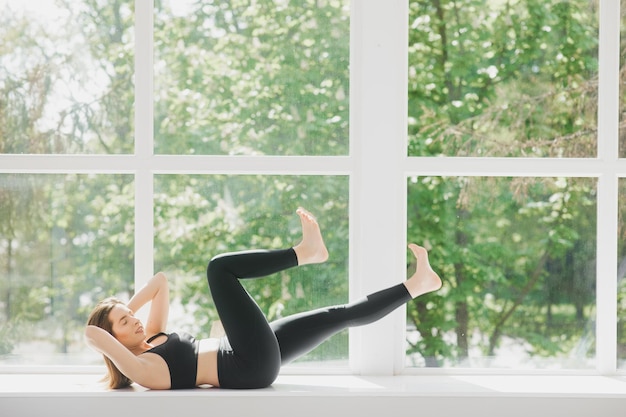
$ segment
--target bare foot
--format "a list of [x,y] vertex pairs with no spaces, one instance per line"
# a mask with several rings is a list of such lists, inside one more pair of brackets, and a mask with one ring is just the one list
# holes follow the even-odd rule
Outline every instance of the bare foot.
[[442,282],[439,276],[430,266],[428,258],[428,253],[426,249],[413,243],[412,242],[409,246],[417,261],[416,271],[404,284],[411,295],[414,298],[427,293],[435,291],[441,288]]
[[328,252],[323,240],[319,226],[314,216],[306,210],[300,207],[296,212],[300,218],[302,229],[302,241],[294,247],[298,261],[298,265],[302,265],[325,262],[328,258]]

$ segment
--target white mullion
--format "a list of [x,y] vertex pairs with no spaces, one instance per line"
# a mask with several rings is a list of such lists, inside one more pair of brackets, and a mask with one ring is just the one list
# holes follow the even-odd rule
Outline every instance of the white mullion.
[[[360,270],[357,265],[358,244],[357,243],[359,235],[354,224],[359,214],[358,206],[355,202],[360,194],[360,179],[356,173],[358,166],[357,162],[360,151],[356,138],[360,136],[362,129],[358,122],[360,118],[357,108],[362,101],[360,89],[356,88],[358,78],[356,69],[361,59],[361,37],[363,32],[361,19],[357,15],[357,8],[361,2],[357,0],[350,0],[349,59],[350,63],[349,82],[350,87],[349,106],[349,156],[351,163],[349,182],[349,261],[348,265],[349,283],[349,292],[350,298],[357,290]],[[356,372],[360,371],[361,355],[360,348],[362,344],[361,332],[357,329],[349,329],[348,354],[350,369]]]
[[[0,155],[0,172],[19,173],[132,173],[139,169],[147,169],[160,173],[185,174],[225,174],[234,175],[243,174],[294,175],[347,175],[353,167],[351,158],[346,156],[225,156],[203,155],[151,155],[139,149],[136,155]],[[146,140],[139,134],[140,146],[145,147]]]
[[612,173],[607,173],[598,179],[597,230],[596,305],[596,345],[597,369],[600,374],[614,374],[617,366],[617,258],[618,177]]
[[598,121],[598,160],[605,163],[606,169],[598,179],[597,262],[596,301],[597,306],[596,331],[596,343],[597,371],[602,374],[611,374],[617,371],[617,259],[618,249],[617,245],[618,215],[618,179],[621,173],[611,168],[619,158],[619,127],[618,123],[619,105],[620,14],[620,2],[609,0],[601,0],[600,5]]
[[[352,264],[354,268],[351,275],[351,297],[356,298],[402,281],[406,272],[402,266],[404,244],[402,198],[403,176],[402,163],[406,150],[403,139],[406,134],[406,59],[408,45],[401,25],[406,18],[407,0],[369,0],[352,2],[351,27],[351,155],[354,168],[352,181],[350,219]],[[351,330],[351,339],[358,340],[359,344],[351,343],[351,365],[362,374],[393,374],[397,349],[403,345],[402,325],[405,309],[399,309],[387,317],[370,325]]]
[[[506,176],[535,177],[556,177],[560,176],[573,177],[591,177],[596,178],[607,172],[611,172],[621,175],[626,175],[626,160],[618,160],[614,158],[607,158],[605,153],[605,157],[596,159],[588,158],[503,158],[473,157],[412,157],[407,160],[407,170],[412,173],[422,175],[473,176]],[[600,130],[606,130],[606,127],[600,126]]]
[[[228,174],[264,174],[305,175],[316,174],[343,175],[352,171],[356,166],[354,157],[338,156],[262,156],[160,155],[139,157],[139,151],[137,155],[0,155],[0,172],[15,173],[133,173],[139,168],[147,168],[160,173],[203,174],[219,173]],[[597,159],[563,158],[556,159],[455,157],[415,157],[405,158],[404,169],[410,174],[430,175],[479,176],[517,176],[540,177],[562,176],[581,177],[598,177],[607,172],[612,172],[622,177],[626,176],[626,159],[608,159],[605,152]],[[604,137],[607,126],[602,125],[600,129],[599,137]],[[358,146],[354,146],[354,152],[358,152]],[[357,96],[356,91],[351,94]]]
[[135,152],[133,166],[135,174],[135,288],[141,287],[153,273],[154,258],[153,251],[154,244],[153,239],[154,234],[153,193],[153,91],[153,15],[154,6],[153,0],[135,0],[135,117]]
[[[406,169],[408,158],[408,74],[409,64],[408,60],[409,54],[408,50],[409,44],[409,0],[399,1],[399,9],[396,14],[399,42],[403,47],[398,50],[397,62],[402,70],[397,100],[400,106],[398,125],[401,134],[398,138],[400,145],[398,159],[403,162],[398,166],[399,195],[397,201],[398,206],[395,210],[400,220],[397,225],[401,227],[397,232],[398,251],[400,255],[399,272],[406,274],[404,266],[407,264],[406,249],[409,241],[422,244],[420,236],[407,236],[408,225],[407,220],[408,193],[407,186],[408,171]],[[405,305],[396,316],[394,338],[396,342],[393,348],[393,358],[394,374],[402,374],[406,365],[406,332],[407,318]]]

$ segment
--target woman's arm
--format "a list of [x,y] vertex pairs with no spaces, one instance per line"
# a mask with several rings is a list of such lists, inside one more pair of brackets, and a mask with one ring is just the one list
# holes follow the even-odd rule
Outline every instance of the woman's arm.
[[169,288],[167,279],[164,273],[159,272],[150,279],[143,288],[136,292],[130,300],[127,305],[129,309],[135,312],[148,303],[151,302],[149,314],[145,327],[146,334],[150,336],[166,330],[169,311]]
[[87,325],[85,332],[85,339],[88,346],[108,357],[124,375],[140,384],[147,379],[144,377],[149,374],[146,369],[146,365],[144,361],[134,354],[109,333],[105,330],[97,326],[91,325]]

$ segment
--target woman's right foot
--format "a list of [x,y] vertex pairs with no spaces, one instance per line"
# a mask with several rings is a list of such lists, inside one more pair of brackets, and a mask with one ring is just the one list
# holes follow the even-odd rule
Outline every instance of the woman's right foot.
[[310,212],[300,207],[296,212],[300,218],[302,229],[302,241],[293,248],[296,253],[298,261],[298,265],[302,265],[325,262],[328,258],[328,252],[326,247],[318,224],[315,218]]
[[435,291],[441,288],[442,282],[439,276],[430,266],[428,258],[428,253],[426,249],[413,243],[409,244],[409,246],[415,257],[417,262],[416,271],[404,284],[411,295],[414,298],[427,293]]

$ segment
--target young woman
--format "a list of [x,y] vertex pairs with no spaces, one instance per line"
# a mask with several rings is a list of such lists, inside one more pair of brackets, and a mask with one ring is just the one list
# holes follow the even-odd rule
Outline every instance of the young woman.
[[[426,249],[414,244],[408,245],[417,260],[416,272],[406,281],[370,295],[364,299],[344,305],[323,308],[290,316],[268,323],[259,307],[240,284],[239,279],[259,278],[291,267],[324,262],[329,257],[317,222],[308,211],[301,208],[297,210],[302,226],[302,241],[291,249],[227,253],[214,257],[208,264],[207,273],[210,290],[226,335],[222,338],[197,340],[187,333],[165,333],[169,307],[169,292],[166,276],[159,272],[125,304],[111,297],[99,303],[90,315],[85,334],[88,345],[103,354],[108,369],[109,387],[114,388],[126,387],[134,382],[151,389],[177,389],[208,385],[225,388],[260,388],[270,386],[276,378],[281,366],[308,352],[336,333],[348,327],[363,325],[376,321],[413,298],[439,289],[443,283],[430,266]],[[148,319],[145,326],[133,314],[147,302],[151,303]]]

